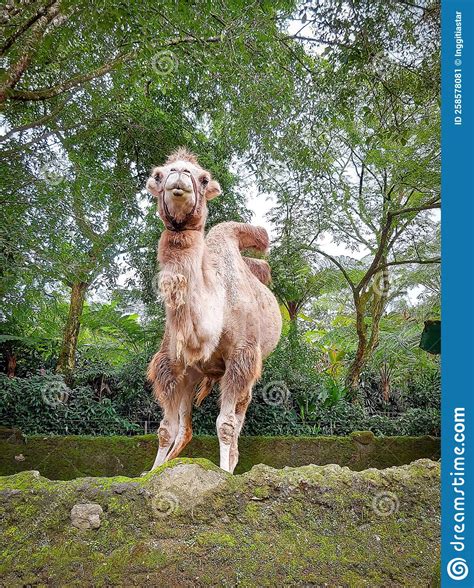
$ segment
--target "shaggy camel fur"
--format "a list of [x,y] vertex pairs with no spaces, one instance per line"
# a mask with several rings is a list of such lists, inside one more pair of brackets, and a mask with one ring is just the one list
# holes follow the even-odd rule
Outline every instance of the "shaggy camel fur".
[[147,376],[153,384],[155,395],[165,414],[159,428],[159,449],[153,468],[179,455],[192,436],[191,406],[196,395],[197,404],[209,394],[214,383],[220,383],[220,412],[216,423],[220,449],[220,467],[232,473],[238,461],[238,439],[251,398],[252,388],[261,373],[262,361],[275,347],[281,334],[281,317],[277,301],[266,285],[270,278],[269,266],[265,261],[241,257],[241,250],[251,248],[266,252],[269,242],[265,229],[237,222],[226,222],[213,227],[205,237],[204,230],[207,214],[207,201],[221,194],[220,186],[198,163],[195,157],[184,149],[180,149],[169,157],[164,166],[155,168],[147,183],[147,190],[157,198],[159,214],[166,228],[159,241],[158,258],[160,264],[159,287],[166,309],[166,328],[161,347],[150,363]]

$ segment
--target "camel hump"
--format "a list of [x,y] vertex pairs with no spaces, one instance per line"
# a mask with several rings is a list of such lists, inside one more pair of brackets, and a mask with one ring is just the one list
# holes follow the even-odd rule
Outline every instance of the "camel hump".
[[252,249],[263,252],[267,252],[269,245],[269,239],[268,234],[265,228],[245,223],[231,222],[225,222],[217,225],[209,231],[208,236],[212,238],[226,237],[236,239],[239,250]]
[[269,264],[265,260],[246,257],[242,255],[242,258],[250,270],[258,279],[261,282],[265,285],[269,285],[271,281],[271,272]]

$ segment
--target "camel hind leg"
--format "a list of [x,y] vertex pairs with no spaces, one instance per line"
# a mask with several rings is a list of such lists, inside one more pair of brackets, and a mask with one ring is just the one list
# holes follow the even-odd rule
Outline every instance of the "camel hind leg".
[[244,423],[246,412],[252,397],[252,388],[250,388],[247,395],[243,394],[243,400],[239,403],[237,403],[235,412],[236,424],[236,429],[230,447],[230,456],[229,460],[230,464],[230,471],[233,472],[238,462],[239,457],[238,440]]
[[245,414],[251,398],[252,387],[260,375],[261,369],[261,354],[259,345],[249,343],[240,348],[226,363],[226,370],[221,382],[221,403],[220,412],[216,423],[220,452],[220,468],[232,473],[238,461],[238,438],[243,425]]

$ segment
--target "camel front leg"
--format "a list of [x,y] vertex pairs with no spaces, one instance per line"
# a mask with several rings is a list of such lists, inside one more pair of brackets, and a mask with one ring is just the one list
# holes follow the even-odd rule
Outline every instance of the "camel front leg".
[[192,410],[194,395],[194,388],[197,383],[203,376],[198,373],[190,370],[186,376],[181,389],[181,396],[179,408],[179,422],[178,433],[175,439],[174,444],[166,459],[170,460],[179,456],[182,451],[192,439]]
[[161,465],[165,462],[178,434],[179,428],[179,409],[182,392],[183,373],[170,358],[166,349],[166,333],[160,351],[155,355],[150,363],[148,370],[148,378],[153,384],[154,395],[164,413],[158,432],[159,444],[159,449],[152,468],[153,469]]

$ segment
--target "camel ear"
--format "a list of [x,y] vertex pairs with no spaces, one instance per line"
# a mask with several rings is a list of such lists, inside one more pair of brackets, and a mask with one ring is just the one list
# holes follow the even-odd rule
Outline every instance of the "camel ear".
[[220,195],[222,191],[220,186],[218,182],[214,180],[211,180],[207,185],[205,192],[206,200],[210,200]]
[[164,174],[162,168],[156,166],[152,171],[150,176],[146,184],[146,188],[150,194],[155,197],[159,196],[163,189],[163,182]]

